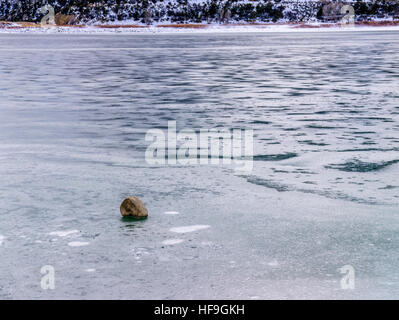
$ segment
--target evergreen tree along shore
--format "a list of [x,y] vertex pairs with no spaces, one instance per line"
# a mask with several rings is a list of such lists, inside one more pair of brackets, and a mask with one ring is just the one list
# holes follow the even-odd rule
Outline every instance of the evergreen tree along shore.
[[341,11],[342,5],[349,5],[354,8],[356,21],[399,20],[399,0],[352,0],[348,1],[326,0],[261,0],[257,1],[243,0],[105,0],[101,1],[91,0],[0,0],[0,20],[7,21],[22,21],[39,22],[43,16],[41,9],[46,4],[53,6],[56,14],[71,17],[65,20],[67,24],[116,22],[127,21],[150,24],[163,23],[225,23],[244,22],[248,23],[259,22],[307,22],[314,21],[327,22],[338,21],[343,15]]

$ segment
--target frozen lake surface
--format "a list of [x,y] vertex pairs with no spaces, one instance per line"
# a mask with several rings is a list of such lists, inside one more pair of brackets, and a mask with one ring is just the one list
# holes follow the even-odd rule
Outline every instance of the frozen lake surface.
[[[228,299],[351,298],[399,298],[399,121],[399,31],[374,31],[370,32],[181,34],[93,35],[0,34],[0,298],[149,299],[224,298]],[[231,167],[220,165],[148,165],[143,156],[149,143],[143,138],[148,129],[166,129],[169,121],[177,121],[177,127],[195,129],[221,127],[254,129],[254,169],[249,174],[235,174]],[[137,195],[147,204],[150,216],[146,221],[121,220],[119,204],[128,195]],[[347,264],[355,269],[355,290],[343,290],[340,283],[343,276],[338,269]],[[40,269],[46,265],[54,266],[55,290],[42,290]]]

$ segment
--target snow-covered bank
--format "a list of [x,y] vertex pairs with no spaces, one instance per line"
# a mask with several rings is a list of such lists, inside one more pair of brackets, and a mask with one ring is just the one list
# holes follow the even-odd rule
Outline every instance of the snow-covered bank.
[[233,32],[231,33],[256,32],[262,33],[269,32],[342,32],[387,31],[399,31],[399,25],[393,25],[371,26],[364,25],[348,26],[344,27],[339,24],[271,24],[247,25],[241,24],[221,25],[217,24],[207,25],[186,25],[150,26],[120,25],[98,26],[92,25],[75,27],[71,26],[33,27],[25,27],[15,24],[6,28],[0,28],[0,33],[22,33],[61,34],[145,34],[151,33],[155,34],[176,33],[224,33]]

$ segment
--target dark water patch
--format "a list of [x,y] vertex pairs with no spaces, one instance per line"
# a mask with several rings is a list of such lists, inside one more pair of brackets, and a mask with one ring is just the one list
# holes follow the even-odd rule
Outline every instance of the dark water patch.
[[352,119],[365,120],[375,120],[385,122],[395,122],[392,119],[383,117],[355,117]]
[[292,191],[293,189],[292,187],[279,183],[269,180],[263,179],[256,177],[250,177],[246,180],[250,183],[262,186],[269,188],[274,189],[279,192]]
[[274,181],[251,176],[247,178],[247,182],[268,188],[273,189],[279,192],[284,192],[293,191],[300,192],[308,194],[313,194],[332,199],[337,199],[365,204],[373,204],[371,205],[379,204],[373,199],[365,199],[351,196],[341,192],[335,192],[331,190],[308,189],[302,188],[296,188],[292,186],[280,183]]
[[305,127],[315,129],[338,129],[342,128],[341,129],[345,127],[333,126],[328,126],[312,125],[308,125]]
[[306,115],[312,115],[315,113],[311,112],[287,112],[287,115],[291,116],[291,115],[295,116]]
[[307,92],[290,92],[288,93],[284,96],[299,97],[304,96],[308,94]]
[[317,183],[313,181],[303,181],[303,184],[308,184],[317,185]]
[[359,203],[373,205],[379,204],[373,199],[365,199],[357,197],[354,197],[341,192],[336,192],[328,190],[303,189],[297,189],[296,191],[310,194],[314,194],[328,198],[333,199],[338,199],[346,201]]
[[254,161],[279,161],[288,159],[293,158],[299,156],[295,153],[282,153],[284,154],[279,154],[261,155],[255,155],[253,158]]
[[302,169],[298,168],[298,169],[292,171],[292,173],[308,174],[317,174],[316,172],[308,171],[310,170]]
[[337,169],[341,171],[350,172],[368,172],[377,171],[394,164],[399,163],[399,159],[389,161],[375,162],[365,162],[355,159],[356,160],[349,161],[342,164],[332,164],[324,167],[331,169]]
[[127,117],[112,117],[110,118],[104,118],[102,119],[96,118],[92,119],[88,118],[83,119],[88,122],[97,122],[95,123],[107,122],[120,121],[129,120],[129,118]]
[[338,118],[319,119],[314,118],[311,118],[307,119],[299,119],[296,121],[307,122],[327,122],[342,121],[342,119]]
[[[397,151],[397,148],[386,149],[380,148],[355,148],[353,149],[349,149],[337,150],[337,152],[361,152],[376,151],[380,151],[384,152],[391,151]],[[368,142],[369,143],[362,143],[365,144],[374,144],[376,143],[372,143]]]
[[366,145],[375,145],[378,144],[372,141],[365,141],[361,144]]
[[374,134],[377,132],[371,131],[357,131],[353,132],[353,134]]
[[335,111],[316,111],[318,112],[314,112],[314,114],[326,114],[334,112],[337,112]]
[[387,186],[379,188],[377,189],[382,190],[390,190],[399,188],[399,186],[397,186],[387,185]]
[[250,123],[255,124],[268,124],[272,123],[270,121],[260,120],[255,120]]
[[276,173],[292,173],[290,171],[278,169],[272,168],[273,172]]
[[299,128],[284,128],[281,130],[288,131],[296,131],[301,129]]
[[304,140],[300,141],[297,141],[300,143],[309,145],[318,146],[327,146],[330,144],[319,142],[315,142],[311,140]]
[[354,110],[351,110],[347,111],[347,113],[354,114],[359,114],[364,113],[364,111]]
[[307,134],[302,132],[300,133],[295,134],[292,136],[306,136]]

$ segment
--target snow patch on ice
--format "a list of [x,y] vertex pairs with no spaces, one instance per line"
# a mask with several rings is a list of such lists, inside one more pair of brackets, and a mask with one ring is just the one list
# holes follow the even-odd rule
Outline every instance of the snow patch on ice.
[[163,240],[162,244],[167,245],[173,245],[178,244],[184,242],[184,240],[182,239],[169,239],[164,241]]
[[275,267],[279,265],[279,263],[275,260],[268,263],[268,265],[272,267]]
[[50,232],[49,235],[54,236],[64,237],[80,232],[77,230],[68,230],[64,231],[58,231]]
[[76,241],[74,242],[70,242],[69,241],[68,246],[75,247],[85,246],[89,245],[89,242],[86,242]]
[[170,229],[171,232],[180,233],[185,233],[194,232],[200,230],[206,229],[210,227],[209,225],[191,225],[193,226],[189,226],[175,227]]

